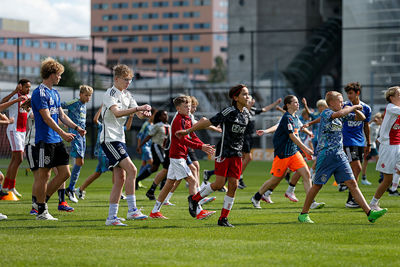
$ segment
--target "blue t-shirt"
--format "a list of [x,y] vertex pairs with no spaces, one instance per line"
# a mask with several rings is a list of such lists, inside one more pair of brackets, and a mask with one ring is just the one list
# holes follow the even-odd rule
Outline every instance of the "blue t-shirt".
[[[76,98],[69,102],[63,102],[61,105],[63,109],[67,109],[68,111],[68,117],[78,126],[83,129],[87,128],[86,127],[86,115],[87,111],[86,104],[81,102],[80,100]],[[80,134],[78,132],[73,129],[69,128],[69,132],[76,134]]]
[[291,156],[295,154],[298,150],[297,145],[290,139],[289,134],[298,134],[299,125],[298,124],[299,121],[297,117],[293,117],[290,113],[286,112],[282,117],[276,130],[273,137],[274,152],[274,156],[278,156],[280,158],[286,158]]
[[[363,108],[362,111],[366,118],[364,121],[360,121],[350,120],[344,122],[342,131],[343,133],[343,145],[346,146],[355,146],[364,147],[365,145],[365,141],[363,129],[364,125],[364,123],[369,123],[371,116],[371,109],[368,105],[361,101],[360,102],[360,106],[361,104]],[[353,105],[350,101],[346,101],[343,106],[353,106]],[[354,112],[351,114],[355,114]]]
[[35,145],[41,141],[48,143],[58,143],[62,141],[62,140],[58,133],[49,127],[44,121],[38,110],[44,109],[48,109],[50,113],[51,118],[58,124],[59,113],[60,103],[60,97],[58,91],[55,89],[49,89],[42,83],[33,91],[31,101],[32,109],[34,114],[35,120],[35,130],[36,128]]
[[[148,136],[149,133],[152,127],[152,126],[149,121],[145,121],[142,126],[140,132],[139,130],[138,138],[141,138],[139,139],[144,140],[145,137]],[[150,141],[148,141],[142,145],[142,148],[150,148],[152,143],[151,139],[148,140]]]
[[[318,139],[319,127],[320,123],[317,123],[312,126],[312,132],[314,136],[313,141],[317,141]],[[319,112],[315,112],[310,114],[310,117],[312,121],[317,119],[319,118],[321,114]]]
[[319,136],[318,141],[317,152],[318,156],[325,155],[330,155],[334,154],[343,153],[343,134],[342,136],[343,121],[354,120],[355,116],[355,113],[351,113],[344,117],[332,119],[331,117],[334,111],[330,109],[325,109],[321,114],[321,119],[319,129]]
[[103,123],[99,122],[97,124],[98,131],[97,138],[95,146],[94,154],[96,157],[100,157],[105,156],[105,154],[102,149],[101,147],[100,138],[102,130],[102,124]]

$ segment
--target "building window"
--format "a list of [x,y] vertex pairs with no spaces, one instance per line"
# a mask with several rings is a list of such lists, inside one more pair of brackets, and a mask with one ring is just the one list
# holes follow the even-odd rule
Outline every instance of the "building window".
[[200,12],[184,12],[183,15],[184,18],[195,18],[200,17]]
[[14,58],[14,54],[13,52],[5,51],[0,51],[0,59],[12,59]]
[[170,64],[171,61],[173,63],[171,64],[179,64],[179,60],[178,58],[174,58],[171,60],[169,59],[171,58],[166,58],[162,60],[163,64]]
[[189,6],[189,1],[174,1],[173,4],[173,6]]
[[138,14],[133,13],[131,14],[123,14],[122,17],[123,20],[134,20],[138,19]]
[[185,46],[176,46],[178,47],[173,47],[173,52],[176,53],[174,52],[178,53],[189,52],[189,47]]
[[209,52],[210,50],[210,46],[194,46],[193,48],[193,52]]
[[142,15],[142,19],[157,19],[158,17],[158,13],[145,13]]
[[128,52],[128,48],[113,48],[112,51],[112,53],[117,54],[127,54]]
[[137,24],[139,25],[132,25],[132,30],[135,31],[147,31],[148,29],[148,25],[141,25]]
[[157,59],[149,58],[145,59],[142,59],[142,64],[148,64],[146,65],[153,64],[157,64]]
[[200,62],[200,58],[194,57],[196,58],[185,58],[183,59],[183,63],[188,64],[199,64]]
[[76,47],[76,51],[84,52],[88,52],[89,50],[87,45],[81,45],[77,44]]
[[146,2],[134,2],[133,4],[132,2],[132,7],[135,8],[146,8],[148,7],[148,3]]
[[226,39],[227,39],[225,35],[220,35],[216,34],[218,35],[214,35],[214,40],[219,41],[226,41]]
[[0,37],[0,44],[4,44],[5,42],[5,38],[4,37]]
[[104,47],[102,47],[94,46],[93,49],[94,52],[97,53],[104,53],[104,49],[105,51]]
[[240,6],[244,6],[244,0],[239,0],[239,4]]
[[119,38],[118,37],[110,36],[106,37],[108,36],[104,37],[103,36],[103,40],[107,41],[109,43],[114,43],[119,41]]
[[228,30],[228,25],[226,24],[219,24],[219,29],[224,31],[227,30]]
[[193,24],[194,28],[195,29],[209,29],[210,27],[210,23],[195,23]]
[[93,9],[98,10],[104,10],[108,9],[108,4],[104,4],[100,3],[101,4],[93,4]]
[[34,61],[39,61],[37,62],[41,61],[41,55],[39,54],[34,54],[34,58],[33,56]]
[[180,30],[189,29],[189,24],[185,23],[180,23],[176,24],[173,24],[173,29],[176,30]]
[[102,20],[105,21],[118,20],[118,15],[116,14],[111,14],[107,15],[104,15],[102,16]]
[[196,41],[200,40],[200,35],[198,34],[184,34],[183,36],[183,40],[186,41]]
[[71,43],[67,43],[61,42],[59,44],[59,49],[61,50],[68,51],[72,51],[73,49],[73,45]]
[[168,51],[168,47],[153,47],[152,49],[152,53],[167,53]]
[[40,46],[40,41],[38,40],[34,40],[28,39],[26,40],[25,41],[25,46],[30,47],[39,48]]
[[168,24],[154,24],[156,25],[152,25],[152,30],[168,30],[169,26]]
[[[177,35],[173,34],[172,36],[171,34],[172,40],[173,41],[179,41],[179,35]],[[170,35],[163,35],[163,41],[170,41]]]
[[179,18],[179,13],[177,12],[165,12],[164,14],[163,12],[163,17],[164,19],[173,18]]
[[119,9],[128,8],[128,3],[126,2],[122,2],[124,3],[113,3],[112,6],[113,9]]
[[211,0],[193,0],[193,5],[196,6],[209,6],[211,4]]
[[144,35],[146,36],[142,36],[142,41],[145,42],[156,42],[160,39],[159,38],[158,36],[148,35]]
[[57,43],[55,42],[43,41],[42,45],[44,49],[45,48],[52,49],[56,49],[57,47]]
[[228,47],[220,47],[220,52],[226,53],[228,49],[226,48]]
[[228,1],[220,1],[219,3],[220,7],[228,7]]
[[132,53],[148,53],[148,48],[146,47],[135,47],[137,48],[132,48]]
[[[17,45],[17,41],[18,39],[16,38],[7,38],[7,44],[10,45]],[[19,44],[21,47],[22,45],[22,39],[19,39]]]
[[122,38],[122,42],[138,42],[139,40],[140,39],[136,36],[125,36],[123,37]]
[[194,69],[193,72],[194,74],[199,75],[209,75],[210,71],[207,69]]
[[245,57],[244,54],[240,54],[239,56],[239,60],[242,61],[244,61]]
[[227,14],[225,12],[216,11],[214,12],[214,16],[215,18],[219,18],[223,19],[227,18]]
[[112,26],[112,31],[128,31],[128,26],[126,25],[114,25],[116,26]]
[[169,2],[167,1],[156,1],[158,2],[153,2],[152,5],[154,7],[167,7],[169,6]]
[[108,26],[93,26],[93,31],[96,32],[108,32]]

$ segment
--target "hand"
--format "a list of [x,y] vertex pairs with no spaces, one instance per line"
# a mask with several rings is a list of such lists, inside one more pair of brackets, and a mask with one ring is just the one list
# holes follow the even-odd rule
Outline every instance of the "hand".
[[366,157],[370,154],[371,150],[371,146],[369,145],[370,146],[366,145],[368,146],[364,147],[364,157]]
[[308,128],[310,126],[309,123],[307,123],[303,124],[303,125],[300,129],[301,132],[304,128]]
[[138,154],[142,154],[141,147],[137,147],[136,150],[136,151]]
[[77,130],[78,132],[82,137],[86,135],[86,130],[79,127],[78,128]]
[[71,133],[66,133],[68,132],[63,131],[61,135],[62,139],[66,140],[64,141],[70,142],[75,138],[75,134]]
[[310,155],[311,157],[314,153],[315,152],[311,149],[307,147],[305,147],[304,152]]
[[14,93],[19,93],[22,89],[22,84],[17,84],[16,89],[15,87]]
[[188,134],[187,130],[179,130],[175,132],[176,137],[180,139],[181,138]]
[[275,101],[275,105],[279,105],[282,101],[282,98],[280,98]]
[[152,115],[151,111],[141,111],[141,114],[145,117],[151,117]]
[[137,111],[151,111],[151,106],[147,104],[140,106],[137,107]]
[[207,144],[203,144],[202,147],[202,149],[200,149],[209,155],[213,155],[215,152],[214,146]]
[[362,105],[354,105],[353,108],[353,110],[362,110],[363,109]]
[[20,96],[17,100],[17,102],[20,102],[28,99],[29,98],[25,95]]
[[303,96],[302,101],[303,105],[304,103],[304,106],[307,106],[307,101]]
[[215,132],[222,133],[222,128],[220,127],[216,127],[215,130]]
[[14,117],[10,117],[12,118],[8,119],[8,124],[10,124],[14,123]]
[[258,136],[263,136],[265,134],[265,130],[257,130],[256,132]]

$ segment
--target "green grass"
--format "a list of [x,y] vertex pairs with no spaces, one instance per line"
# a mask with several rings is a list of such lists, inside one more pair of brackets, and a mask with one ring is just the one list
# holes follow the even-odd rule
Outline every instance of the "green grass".
[[[385,194],[380,205],[389,209],[388,213],[374,224],[369,223],[364,213],[360,210],[350,210],[343,207],[348,193],[338,192],[336,187],[332,186],[333,179],[322,189],[316,200],[326,202],[326,208],[310,213],[311,219],[315,221],[315,225],[305,225],[297,222],[297,217],[301,209],[305,196],[302,184],[297,185],[296,194],[300,201],[296,203],[289,202],[283,195],[287,185],[284,180],[272,195],[274,205],[262,203],[262,210],[255,210],[249,200],[269,175],[270,163],[262,162],[252,162],[245,173],[246,189],[238,190],[234,206],[228,219],[237,227],[226,229],[216,225],[225,193],[215,192],[217,200],[204,207],[218,213],[206,221],[196,221],[188,214],[187,191],[183,183],[171,200],[177,206],[171,207],[163,207],[161,211],[170,220],[127,221],[128,227],[113,227],[105,226],[105,219],[108,213],[108,200],[111,187],[111,176],[109,172],[103,175],[88,188],[86,199],[76,204],[70,203],[76,210],[72,213],[58,213],[57,208],[57,196],[53,196],[49,203],[49,210],[52,215],[59,218],[59,222],[39,221],[29,215],[31,201],[30,194],[33,177],[21,170],[17,179],[17,188],[24,198],[17,202],[0,201],[0,211],[10,217],[7,221],[0,221],[0,236],[2,243],[2,263],[12,266],[132,266],[136,265],[157,266],[210,266],[221,265],[232,266],[255,265],[290,266],[395,266],[400,263],[398,255],[399,246],[400,216],[399,199]],[[378,176],[371,163],[368,174],[373,186],[360,186],[369,203],[377,185]],[[145,189],[136,192],[138,206],[144,208],[144,213],[149,214],[154,204],[145,197]],[[97,161],[87,160],[81,173],[78,185],[94,170]],[[126,201],[121,201],[119,216],[126,216],[127,208]],[[201,163],[202,168],[212,168],[213,162],[205,161]],[[146,179],[143,183],[148,187],[153,179]]]

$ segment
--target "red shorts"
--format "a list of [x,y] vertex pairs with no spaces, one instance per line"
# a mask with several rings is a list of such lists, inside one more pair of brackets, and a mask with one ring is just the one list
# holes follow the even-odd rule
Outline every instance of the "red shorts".
[[215,161],[215,175],[226,177],[230,177],[234,178],[239,179],[242,172],[242,158],[240,157],[234,157],[224,158],[220,157],[222,158],[217,158]]
[[295,171],[303,167],[307,166],[307,165],[304,159],[300,153],[301,152],[297,152],[297,153],[287,158],[285,158],[281,159],[277,156],[276,155],[273,161],[271,171],[270,173],[276,177],[282,177],[285,173],[288,167],[291,171]]

